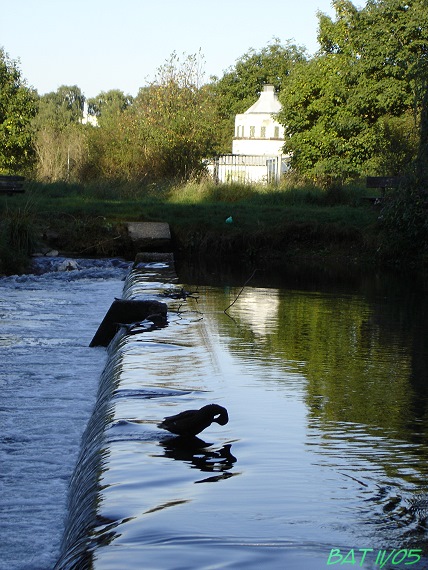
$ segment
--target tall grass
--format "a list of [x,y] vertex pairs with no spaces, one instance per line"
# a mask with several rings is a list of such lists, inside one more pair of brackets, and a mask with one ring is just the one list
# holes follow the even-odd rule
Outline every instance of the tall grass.
[[206,180],[189,182],[173,186],[169,189],[168,202],[188,204],[223,202],[228,203],[286,204],[290,206],[297,205],[304,205],[331,206],[340,205],[359,206],[367,193],[362,184],[356,184],[341,188],[335,187],[324,189],[309,184],[292,187],[285,183],[280,186],[272,185],[232,183],[218,185]]
[[3,212],[0,227],[0,272],[6,274],[19,273],[25,270],[28,266],[29,258],[35,247],[37,240],[37,230],[33,211],[30,204],[26,203],[23,207],[6,207]]

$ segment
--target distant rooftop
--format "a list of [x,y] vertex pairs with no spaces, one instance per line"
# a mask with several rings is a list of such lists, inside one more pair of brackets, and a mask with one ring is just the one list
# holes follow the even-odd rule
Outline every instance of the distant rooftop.
[[265,85],[262,92],[260,94],[259,99],[243,114],[247,114],[262,113],[267,114],[278,113],[281,109],[281,104],[279,101],[273,85]]

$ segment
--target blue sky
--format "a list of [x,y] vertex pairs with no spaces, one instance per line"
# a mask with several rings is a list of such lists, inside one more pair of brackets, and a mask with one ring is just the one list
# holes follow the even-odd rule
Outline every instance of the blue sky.
[[92,97],[103,91],[118,89],[135,96],[139,88],[154,78],[157,68],[165,62],[174,50],[179,55],[196,53],[200,50],[204,57],[205,78],[215,75],[219,76],[250,48],[261,49],[277,36],[283,42],[290,40],[314,53],[318,47],[316,39],[318,20],[316,14],[318,10],[334,16],[330,0],[165,0],[75,0],[68,2],[60,0],[0,0],[0,44],[12,59],[19,59],[23,78],[41,94],[55,90],[61,85],[78,85],[87,97]]

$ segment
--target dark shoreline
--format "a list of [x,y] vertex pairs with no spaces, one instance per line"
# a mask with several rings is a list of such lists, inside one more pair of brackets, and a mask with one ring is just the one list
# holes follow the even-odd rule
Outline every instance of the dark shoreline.
[[[163,250],[173,252],[177,265],[182,268],[185,275],[203,275],[205,281],[211,280],[210,275],[223,275],[242,283],[243,276],[249,277],[256,269],[256,278],[263,274],[272,276],[274,282],[279,275],[302,272],[324,277],[329,280],[347,281],[351,275],[381,271],[393,274],[426,274],[427,264],[425,259],[415,257],[396,257],[390,252],[382,251],[380,235],[373,229],[363,231],[358,228],[342,225],[315,223],[286,223],[277,227],[251,230],[237,227],[224,227],[216,230],[194,225],[188,226],[171,225],[171,241]],[[119,257],[132,261],[140,250],[139,246],[131,240],[123,222],[110,223],[108,232],[103,225],[92,227],[90,232],[77,232],[65,224],[61,227],[56,226],[54,231],[41,231],[39,241],[33,250],[45,255],[55,249],[62,257]],[[3,272],[8,274],[25,272],[25,263],[21,269],[13,268]]]
[[[191,263],[215,268],[226,267],[267,271],[275,271],[291,265],[308,267],[324,272],[340,268],[347,271],[351,268],[362,271],[382,270],[402,272],[425,271],[424,261],[416,258],[395,259],[382,254],[374,238],[362,235],[358,230],[346,228],[334,230],[320,226],[315,229],[301,225],[300,232],[295,232],[295,228],[284,227],[270,232],[261,230],[253,232],[243,231],[217,231],[203,229],[171,228],[171,242],[163,251],[171,251],[182,264]],[[43,242],[44,249],[56,249],[63,255],[74,257],[110,257],[119,256],[132,261],[141,248],[132,242],[123,227],[119,227],[114,237],[108,240],[105,235],[91,236],[91,241],[83,248],[73,248],[73,237],[56,235],[54,239],[48,239]],[[149,246],[145,251],[151,251]]]

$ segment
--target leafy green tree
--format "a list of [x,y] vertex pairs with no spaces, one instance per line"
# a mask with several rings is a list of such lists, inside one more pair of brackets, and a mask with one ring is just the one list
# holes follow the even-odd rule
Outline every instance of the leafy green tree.
[[381,249],[384,256],[389,256],[396,263],[411,260],[421,262],[426,266],[428,262],[428,205],[427,201],[428,187],[428,85],[423,96],[421,114],[419,146],[416,158],[399,188],[396,192],[386,197],[380,218],[383,239],[381,243]]
[[[389,256],[393,263],[408,263],[409,259],[426,265],[428,258],[428,207],[426,197],[428,189],[428,13],[426,0],[416,0],[405,3],[391,0],[382,2],[377,7],[371,1],[368,6],[371,11],[376,7],[382,17],[393,21],[394,35],[389,38],[388,46],[392,51],[392,55],[385,64],[387,72],[383,84],[387,86],[387,95],[390,100],[389,105],[401,105],[409,115],[412,105],[419,119],[419,134],[413,157],[407,163],[406,175],[399,189],[386,198],[380,218],[383,239],[381,249],[384,257]],[[369,62],[374,70],[379,68],[382,60],[374,48],[370,53]],[[366,18],[369,24],[372,13]],[[401,78],[401,94],[398,83]],[[398,120],[406,115],[401,115]]]
[[[418,95],[423,74],[421,63],[427,57],[428,35],[428,14],[426,0],[369,0],[365,8],[359,10],[348,0],[334,0],[333,5],[336,11],[336,20],[319,13],[319,35],[320,51],[307,65],[296,67],[283,89],[280,97],[283,107],[280,118],[288,134],[286,150],[293,153],[292,166],[304,175],[329,183],[334,179],[344,179],[370,174],[396,174],[404,169],[417,148],[416,123],[409,125],[411,114],[420,99]],[[394,162],[394,142],[401,140],[400,150]],[[407,127],[407,135],[403,140],[402,133]]]
[[238,59],[235,65],[225,72],[221,78],[213,77],[210,87],[214,94],[220,119],[220,130],[221,152],[231,152],[235,115],[243,112],[256,101],[265,84],[273,84],[278,92],[282,89],[292,69],[296,63],[306,61],[307,55],[305,49],[288,42],[282,44],[278,38],[274,38],[267,46],[258,51],[251,49]]
[[112,118],[116,117],[125,111],[133,103],[133,97],[129,95],[125,95],[121,90],[116,89],[105,92],[102,92],[94,98],[88,99],[88,111],[90,115],[96,116],[100,125]]
[[0,47],[0,172],[9,173],[17,173],[32,162],[32,150],[31,121],[36,111],[36,93],[27,86],[21,75],[17,62],[13,60]]
[[418,152],[416,160],[416,176],[419,190],[427,194],[428,192],[428,74],[425,83],[425,88],[422,102],[420,136]]
[[145,179],[146,175],[144,152],[144,140],[141,133],[141,127],[130,112],[126,111],[117,115],[110,115],[109,120],[100,122],[100,126],[96,128],[91,128],[87,131],[89,143],[90,154],[89,167],[86,174],[96,179],[112,180],[141,181]]
[[[182,59],[174,52],[168,61],[159,68],[153,82],[140,90],[136,98],[120,112],[109,113],[109,120],[100,121],[100,128],[92,130],[90,135],[93,170],[101,177],[142,181],[161,178],[188,177],[203,170],[203,159],[213,154],[216,140],[216,112],[212,93],[203,83],[202,59],[200,54],[189,55]],[[110,108],[117,107],[120,96]],[[104,112],[101,106],[101,119]]]
[[[279,96],[283,107],[278,119],[284,123],[289,138],[285,145],[285,152],[292,152],[292,165],[297,171],[313,178],[323,180],[342,175],[355,174],[357,149],[355,140],[362,131],[363,120],[361,116],[355,114],[346,105],[349,91],[353,84],[353,78],[348,75],[346,67],[342,68],[337,56],[322,56],[297,67]],[[369,157],[376,143],[366,136],[359,150]],[[351,153],[351,144],[355,147]]]
[[77,123],[81,121],[82,117],[85,98],[78,86],[68,86],[62,85],[55,92],[51,92],[41,96],[39,100],[38,114],[34,122],[35,128],[52,127],[59,132],[72,123]]
[[182,61],[174,52],[171,57],[159,70],[154,82],[148,88],[140,90],[133,107],[136,117],[140,117],[144,131],[146,160],[150,162],[152,170],[160,175],[185,177],[201,171],[203,159],[209,157],[215,152],[216,130],[216,113],[212,93],[203,84],[203,76],[200,54],[189,55]]

